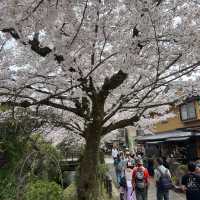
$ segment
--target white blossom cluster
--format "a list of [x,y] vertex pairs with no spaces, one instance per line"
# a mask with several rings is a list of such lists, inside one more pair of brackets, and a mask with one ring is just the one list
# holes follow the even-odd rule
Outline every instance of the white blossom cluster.
[[[176,91],[181,89],[189,95],[192,87],[199,93],[198,78],[194,74],[198,74],[198,68],[200,64],[200,6],[197,1],[185,0],[101,0],[75,0],[71,1],[61,0],[0,0],[0,102],[15,106],[29,107],[36,112],[45,111],[54,116],[54,122],[72,131],[78,132],[82,135],[87,125],[94,121],[95,97],[101,94],[104,99],[102,127],[106,133],[135,123],[141,118],[140,124],[153,124],[149,117],[149,113],[156,112],[168,117],[165,113],[169,110],[168,104],[180,97]],[[180,79],[186,75],[194,78],[193,83]]]

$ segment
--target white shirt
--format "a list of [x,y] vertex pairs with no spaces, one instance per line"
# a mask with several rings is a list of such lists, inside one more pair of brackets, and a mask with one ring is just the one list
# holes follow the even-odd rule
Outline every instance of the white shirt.
[[125,171],[125,174],[126,180],[130,180],[131,181],[132,180],[132,176],[133,170],[129,168],[128,167]]
[[113,158],[117,158],[118,152],[118,150],[114,148],[112,150],[112,156]]
[[158,165],[158,169],[155,169],[154,172],[154,177],[156,181],[160,181],[159,180],[161,176],[160,170],[162,173],[163,174],[167,173],[171,179],[171,174],[169,170],[162,165],[160,165],[159,167]]

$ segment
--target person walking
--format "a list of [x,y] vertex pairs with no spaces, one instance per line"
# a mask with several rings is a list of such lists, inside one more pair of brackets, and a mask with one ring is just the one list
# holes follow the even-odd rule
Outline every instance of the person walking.
[[132,166],[132,170],[135,166],[135,159],[130,156],[132,155],[129,155],[127,161],[126,162],[126,166],[129,166],[130,169]]
[[171,178],[171,174],[169,170],[163,164],[163,160],[160,158],[159,158],[155,161],[157,161],[157,168],[155,169],[154,176],[156,182],[156,186],[157,200],[169,200],[169,190],[173,188],[173,186]]
[[143,166],[143,162],[140,158],[136,163],[137,166],[133,169],[132,178],[132,183],[133,191],[135,191],[136,197],[137,200],[147,200],[148,187],[149,183],[149,175],[148,170]]
[[118,154],[116,159],[114,161],[115,172],[116,174],[117,182],[119,185],[121,180],[123,167],[122,164],[123,166],[122,161],[120,155],[121,154]]
[[131,160],[131,164],[134,169],[136,163],[135,154],[133,152],[130,154]]
[[199,175],[195,173],[196,167],[195,163],[191,162],[188,165],[188,173],[182,177],[182,189],[185,193],[186,191],[186,199],[189,200],[199,200],[200,198],[200,175]]
[[125,159],[126,165],[127,163],[130,159],[130,153],[131,152],[127,151],[125,153]]
[[125,177],[125,173],[124,176],[121,177],[119,185],[120,187],[119,186],[120,196],[120,200],[126,200],[127,186],[126,178]]
[[125,168],[126,166],[126,162],[125,162],[123,154],[118,154],[117,157],[116,161],[115,168],[117,179],[117,183],[120,184],[121,178],[124,177]]
[[132,185],[132,179],[133,167],[131,163],[129,162],[128,161],[125,171],[126,186],[125,195],[125,200],[136,200],[135,193],[133,190]]
[[117,150],[116,145],[113,145],[112,152],[112,157],[114,161],[117,159],[117,155],[119,154],[118,148]]

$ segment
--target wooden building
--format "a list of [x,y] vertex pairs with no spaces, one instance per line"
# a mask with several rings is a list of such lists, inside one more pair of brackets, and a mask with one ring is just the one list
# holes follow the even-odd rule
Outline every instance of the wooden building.
[[190,160],[195,160],[200,159],[200,98],[197,96],[193,96],[183,101],[185,102],[176,106],[172,105],[172,110],[175,114],[175,116],[164,121],[158,122],[160,123],[155,124],[151,131],[152,131],[153,135],[139,136],[136,139],[137,142],[144,145],[147,153],[152,154],[153,153],[156,157],[158,156],[173,157],[182,162],[186,162]]

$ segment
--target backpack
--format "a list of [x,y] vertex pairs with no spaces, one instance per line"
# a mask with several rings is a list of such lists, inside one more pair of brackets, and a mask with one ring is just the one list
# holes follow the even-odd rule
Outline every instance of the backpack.
[[144,189],[145,187],[144,174],[144,170],[142,169],[137,168],[135,176],[135,180],[136,188],[140,189]]
[[127,184],[126,179],[124,176],[120,178],[119,186],[120,185],[122,187],[126,189],[127,188]]
[[169,190],[173,188],[173,184],[171,179],[167,172],[168,172],[168,169],[166,169],[165,173],[161,173],[163,172],[158,168],[156,169],[158,170],[160,174],[160,178],[159,179],[157,182],[157,186],[160,190],[165,191]]

